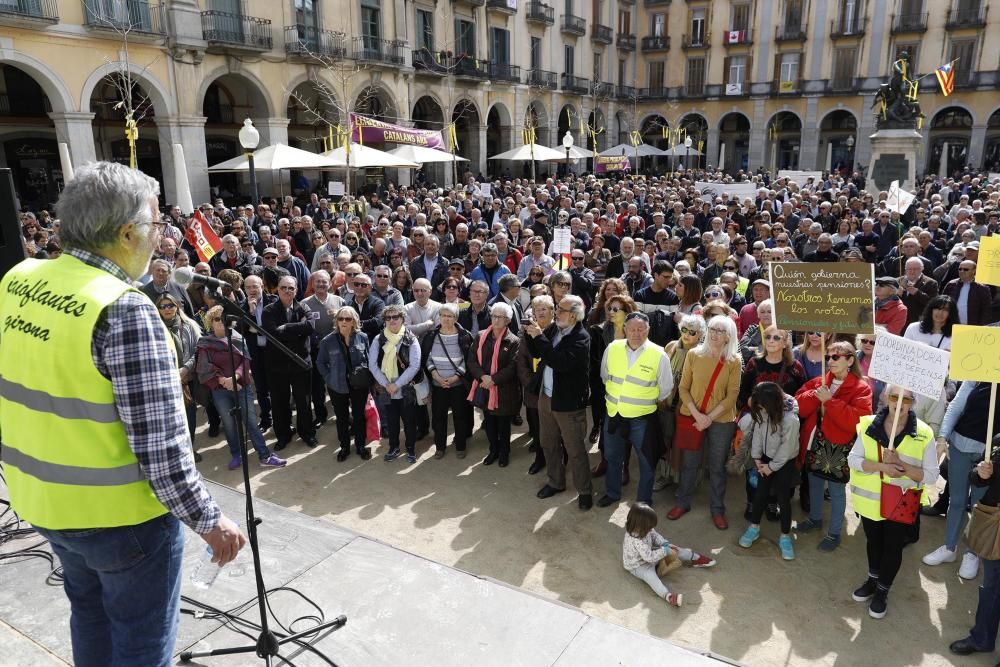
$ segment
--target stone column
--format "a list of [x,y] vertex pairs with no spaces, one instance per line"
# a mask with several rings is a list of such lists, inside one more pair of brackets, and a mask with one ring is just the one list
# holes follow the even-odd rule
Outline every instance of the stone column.
[[707,169],[708,165],[721,167],[718,162],[720,146],[720,132],[718,127],[709,127],[707,133],[706,146],[704,164]]
[[[751,120],[751,126],[748,151],[748,171],[754,172],[758,166],[763,165],[769,149],[765,146],[766,138],[766,120],[764,112],[765,99],[755,99],[754,108]],[[734,167],[739,167],[739,163],[734,163]],[[768,169],[771,164],[766,164]]]
[[978,168],[982,166],[983,156],[983,151],[986,144],[986,139],[987,125],[974,125],[972,128],[968,158],[968,162],[974,168]]
[[74,169],[88,162],[96,161],[96,151],[92,124],[95,114],[90,112],[50,112],[48,115],[55,125],[56,130],[57,142],[68,144]]
[[167,202],[176,202],[177,192],[173,151],[173,144],[178,143],[183,146],[187,174],[194,206],[211,201],[209,185],[206,142],[204,128],[207,119],[202,116],[177,116],[175,117],[157,118],[157,127],[163,173],[164,197]]
[[820,135],[817,116],[818,97],[808,97],[805,116],[802,122],[802,127],[800,137],[799,170],[824,170],[829,168],[829,164],[824,164],[825,154],[821,158],[819,149]]
[[856,137],[856,144],[854,150],[854,168],[864,167],[866,177],[870,177],[872,150],[871,136],[875,131],[874,112],[870,109],[875,95],[863,95],[862,111]]
[[487,171],[487,125],[484,123],[478,126],[475,136],[475,140],[478,145],[476,146],[478,158],[474,157],[469,159],[473,161],[467,165],[471,169],[475,165],[476,171],[485,175]]

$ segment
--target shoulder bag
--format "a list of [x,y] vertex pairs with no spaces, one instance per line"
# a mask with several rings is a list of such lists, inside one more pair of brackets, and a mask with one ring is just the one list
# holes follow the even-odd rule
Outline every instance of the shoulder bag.
[[370,390],[374,382],[373,376],[369,369],[365,366],[353,367],[350,354],[350,346],[345,344],[341,336],[335,333],[338,338],[338,342],[341,347],[341,351],[344,356],[346,366],[348,370],[348,383],[351,390]]
[[817,418],[817,423],[811,436],[805,463],[808,471],[823,479],[842,484],[846,483],[850,477],[850,470],[847,463],[847,459],[850,447],[840,446],[830,442],[822,432],[822,411]]
[[[440,340],[440,332],[439,330],[435,332],[436,340],[440,342],[443,351],[455,373],[462,380],[462,385],[467,393],[471,386],[471,383],[466,375],[461,373],[448,352],[447,348],[442,340]],[[434,341],[432,341],[430,349],[433,351]]]
[[1000,507],[984,505],[980,501],[973,509],[965,538],[970,550],[986,560],[1000,560]]
[[[883,474],[880,470],[881,487],[880,492],[880,514],[884,519],[912,526],[916,521],[920,510],[923,486],[907,488],[907,489],[885,482]],[[878,461],[882,462],[882,447],[878,444]]]
[[[678,408],[675,427],[674,446],[682,450],[697,451],[701,449],[705,431],[697,430],[694,417],[681,414]],[[715,386],[716,381],[724,365],[724,360],[720,358],[713,373],[698,411],[704,413]]]

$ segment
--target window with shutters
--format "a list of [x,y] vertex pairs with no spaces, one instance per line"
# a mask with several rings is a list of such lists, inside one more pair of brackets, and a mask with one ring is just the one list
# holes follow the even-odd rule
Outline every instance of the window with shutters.
[[592,0],[592,23],[596,25],[599,24],[603,24],[602,18],[603,8],[603,0]]
[[900,14],[906,16],[914,16],[919,15],[922,11],[924,0],[900,0]]
[[433,12],[419,9],[416,12],[416,27],[417,47],[429,51],[434,51],[433,20]]
[[700,9],[693,9],[691,12],[691,39],[690,43],[696,45],[704,43],[706,24],[706,10],[702,8]]
[[571,45],[564,45],[564,71],[566,75],[573,76],[575,71],[574,60],[575,62],[575,48]]
[[792,93],[798,90],[800,83],[799,77],[800,77],[802,54],[798,52],[792,53],[780,53],[776,56],[774,76],[775,86],[778,93]]
[[602,65],[602,54],[595,51],[593,59],[593,74],[592,78],[595,83],[601,81]]
[[631,12],[627,11],[619,11],[618,32],[619,34],[628,35],[632,35],[631,20]]
[[784,19],[784,26],[787,28],[799,29],[803,22],[803,0],[786,0]]
[[746,79],[747,61],[747,56],[733,56],[726,59],[726,83],[732,85],[742,87]]
[[531,37],[530,48],[530,67],[533,69],[541,69],[542,65],[542,42],[541,38],[535,37]]
[[968,40],[953,40],[951,43],[950,56],[947,62],[953,62],[953,69],[955,77],[955,85],[960,86],[967,85],[971,80],[971,76],[976,67],[975,58],[975,46],[976,42],[973,38]]
[[476,54],[475,33],[475,24],[471,21],[460,19],[455,19],[455,48],[456,54],[464,54],[474,58]]
[[667,33],[667,15],[662,13],[658,13],[651,16],[651,24],[650,35],[657,37],[664,37]]
[[731,18],[731,25],[730,30],[735,31],[748,31],[750,26],[750,14],[751,7],[750,3],[735,3],[732,5]]
[[620,59],[618,65],[618,86],[625,86],[629,85],[627,74],[627,60]]
[[706,61],[704,57],[695,57],[687,59],[686,74],[686,94],[690,96],[693,95],[702,95],[704,92],[705,76],[705,67]]
[[833,87],[837,90],[847,90],[853,87],[853,81],[856,69],[857,53],[856,47],[835,49],[831,77],[831,82]]
[[505,29],[495,27],[491,27],[490,32],[490,52],[489,56],[491,61],[500,65],[510,65],[509,37],[509,31]]
[[665,87],[665,63],[661,61],[649,63],[649,79],[648,84],[651,91],[662,91]]
[[371,0],[363,0],[361,7],[362,33],[363,42],[365,49],[379,49],[381,36],[381,12],[378,3]]

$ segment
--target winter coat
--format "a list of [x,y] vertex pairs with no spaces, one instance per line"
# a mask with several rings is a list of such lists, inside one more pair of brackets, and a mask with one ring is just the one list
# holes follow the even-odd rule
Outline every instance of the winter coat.
[[232,331],[233,340],[232,357],[227,339],[218,337],[214,335],[203,335],[197,340],[196,357],[196,369],[198,382],[211,391],[221,389],[220,380],[224,377],[229,379],[235,360],[237,384],[242,388],[252,383],[250,360],[243,337],[236,331]]
[[[520,411],[522,400],[522,387],[518,379],[515,360],[520,346],[520,340],[507,329],[500,345],[497,372],[491,376],[498,389],[498,406],[496,410],[490,411],[494,416],[512,417]],[[492,354],[495,343],[492,328],[489,328],[482,350],[482,358],[478,355],[479,337],[475,338],[471,347],[466,361],[469,372],[473,379],[478,380],[485,375],[490,375],[489,371],[492,366]]]
[[351,389],[348,382],[349,369],[364,367],[368,367],[368,353],[369,345],[367,336],[363,332],[355,331],[351,336],[347,346],[350,357],[349,366],[343,353],[344,347],[339,333],[335,331],[322,338],[316,358],[316,368],[327,386],[336,393],[344,395],[350,393]]
[[[866,381],[849,372],[843,383],[831,399],[827,401],[822,419],[822,433],[832,444],[851,447],[856,437],[856,429],[861,417],[872,414],[872,392]],[[803,462],[810,443],[810,437],[816,425],[821,403],[816,396],[816,390],[822,385],[822,378],[818,377],[810,380],[797,392],[795,398],[799,405],[800,437],[799,465]],[[828,372],[825,383],[829,386],[833,379],[833,374]]]
[[764,454],[771,460],[766,464],[775,472],[791,461],[793,464],[798,454],[800,424],[798,414],[798,406],[794,398],[786,395],[781,423],[777,431],[773,429],[767,414],[762,411],[760,423],[755,422],[751,414],[747,413],[739,420],[739,427],[742,432],[741,448],[749,446],[752,460],[760,460]]

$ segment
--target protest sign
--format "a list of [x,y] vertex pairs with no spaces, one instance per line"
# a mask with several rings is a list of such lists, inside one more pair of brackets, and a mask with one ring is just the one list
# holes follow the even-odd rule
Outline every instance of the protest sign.
[[423,130],[396,125],[351,112],[348,117],[351,131],[351,141],[357,143],[391,143],[415,145],[445,151],[446,146],[441,130]]
[[345,193],[345,186],[344,182],[338,181],[328,181],[328,196],[343,196]]
[[886,207],[891,211],[897,212],[901,214],[905,213],[915,199],[915,195],[911,194],[900,188],[898,179],[891,182],[886,203]]
[[1000,327],[972,326],[955,324],[952,329],[952,347],[949,374],[952,380],[966,380],[991,382],[995,383],[1000,381]]
[[806,186],[810,178],[813,179],[813,185],[819,187],[822,183],[822,171],[788,170],[779,170],[777,173],[778,178],[787,178],[794,182],[801,187]]
[[480,194],[482,198],[491,198],[492,196],[491,183],[481,183],[479,187]]
[[1000,236],[984,236],[980,238],[980,247],[975,275],[976,282],[992,285],[1000,285]]
[[705,182],[695,181],[695,188],[701,193],[704,199],[706,195],[712,199],[723,196],[726,192],[730,197],[736,199],[742,203],[745,198],[754,199],[757,194],[757,185],[749,182],[733,183],[711,182]]
[[932,346],[888,333],[880,333],[877,338],[868,372],[868,376],[891,385],[895,385],[934,399],[940,398],[944,384],[948,377],[950,356],[949,352]]
[[553,236],[553,240],[550,244],[549,249],[549,255],[554,257],[558,255],[571,253],[573,246],[570,227],[565,226],[559,226],[554,229]]
[[776,326],[786,330],[868,334],[874,333],[874,265],[865,263],[812,263],[770,262],[771,295],[773,306],[773,315]]
[[616,171],[631,171],[631,163],[629,157],[624,155],[612,156],[603,156],[597,155],[595,162],[595,173],[604,173]]

